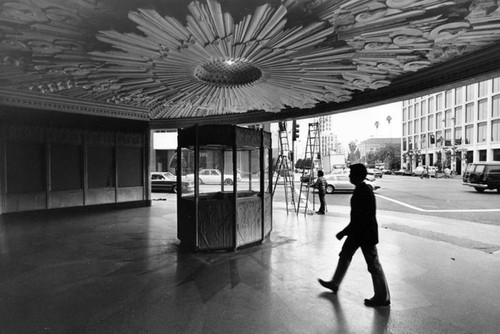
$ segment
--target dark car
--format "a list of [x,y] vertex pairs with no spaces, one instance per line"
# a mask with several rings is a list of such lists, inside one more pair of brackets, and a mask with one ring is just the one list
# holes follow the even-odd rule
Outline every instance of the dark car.
[[[177,193],[177,179],[175,175],[169,172],[152,172],[151,175],[151,191],[156,192],[170,192]],[[184,180],[182,182],[182,188],[183,192],[192,192],[194,189],[194,184],[192,181]]]
[[480,162],[476,163],[469,163],[462,177],[463,181],[463,185],[474,187],[475,190],[479,192],[483,192],[487,189],[494,190],[496,189],[500,194],[500,162]]

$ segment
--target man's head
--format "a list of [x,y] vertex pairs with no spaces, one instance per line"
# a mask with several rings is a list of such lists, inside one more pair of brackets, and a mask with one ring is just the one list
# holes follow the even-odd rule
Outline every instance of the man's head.
[[324,172],[321,170],[319,170],[318,173],[318,177],[320,177],[324,176]]
[[367,170],[364,164],[354,164],[349,166],[350,170],[349,179],[350,177],[350,182],[356,185],[360,183],[366,178],[367,174]]

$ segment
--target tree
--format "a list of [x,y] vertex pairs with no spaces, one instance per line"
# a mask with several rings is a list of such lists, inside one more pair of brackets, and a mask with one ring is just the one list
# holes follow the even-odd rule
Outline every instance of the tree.
[[390,134],[390,138],[392,138],[392,133],[390,124],[392,119],[392,118],[389,114],[386,119],[389,125]]
[[400,169],[400,161],[401,149],[400,145],[396,144],[387,144],[380,148],[375,152],[374,157],[374,163],[377,161],[382,161],[390,169],[396,170]]
[[348,145],[349,149],[348,158],[348,162],[349,160],[350,164],[359,163],[360,161],[360,153],[358,149],[357,150],[357,145],[356,141],[350,141]]
[[298,159],[296,163],[295,164],[295,168],[299,169],[303,169],[303,159]]

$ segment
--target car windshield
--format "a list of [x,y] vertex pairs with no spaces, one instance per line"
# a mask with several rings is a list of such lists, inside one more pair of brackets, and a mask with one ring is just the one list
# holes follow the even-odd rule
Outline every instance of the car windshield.
[[475,171],[479,173],[480,173],[484,172],[485,166],[486,165],[477,165]]

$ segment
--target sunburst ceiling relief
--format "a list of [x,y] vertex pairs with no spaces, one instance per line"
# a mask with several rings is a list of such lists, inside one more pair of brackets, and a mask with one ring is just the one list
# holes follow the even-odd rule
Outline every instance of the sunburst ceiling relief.
[[[13,0],[0,4],[0,67],[0,88],[36,93],[79,101],[89,101],[119,108],[135,108],[152,119],[184,118],[243,113],[250,110],[277,112],[294,108],[309,110],[319,103],[337,105],[352,99],[355,93],[377,90],[406,75],[453,60],[495,44],[500,40],[500,9],[497,1],[382,0],[378,1],[358,0],[341,1],[321,0],[283,0],[280,7],[269,3],[256,7],[248,5],[256,2],[242,1],[251,11],[235,21],[234,14],[213,0],[191,2],[182,16],[175,16],[162,1],[124,1],[125,10],[117,10],[122,2],[114,0]],[[138,3],[149,9],[135,8]],[[164,17],[159,12],[159,7],[163,7]],[[128,11],[128,17],[120,16]]]
[[193,1],[189,6],[190,14],[185,27],[173,17],[161,17],[157,12],[150,10],[140,10],[130,13],[129,18],[136,23],[146,37],[135,34],[122,34],[112,31],[98,33],[97,39],[111,44],[121,52],[91,52],[92,58],[107,65],[99,70],[99,76],[109,83],[115,83],[116,95],[111,99],[119,101],[133,97],[145,100],[145,104],[154,110],[152,118],[183,117],[197,115],[244,112],[250,109],[261,109],[269,111],[278,111],[288,106],[303,108],[312,107],[319,101],[341,101],[349,99],[350,93],[341,77],[342,73],[355,72],[357,68],[348,61],[354,54],[351,47],[322,47],[318,45],[335,31],[327,22],[320,21],[305,27],[300,26],[285,29],[287,12],[284,6],[274,9],[268,5],[259,6],[253,15],[246,16],[241,22],[235,23],[229,13],[223,13],[220,4],[214,1],[207,1],[206,5]]

